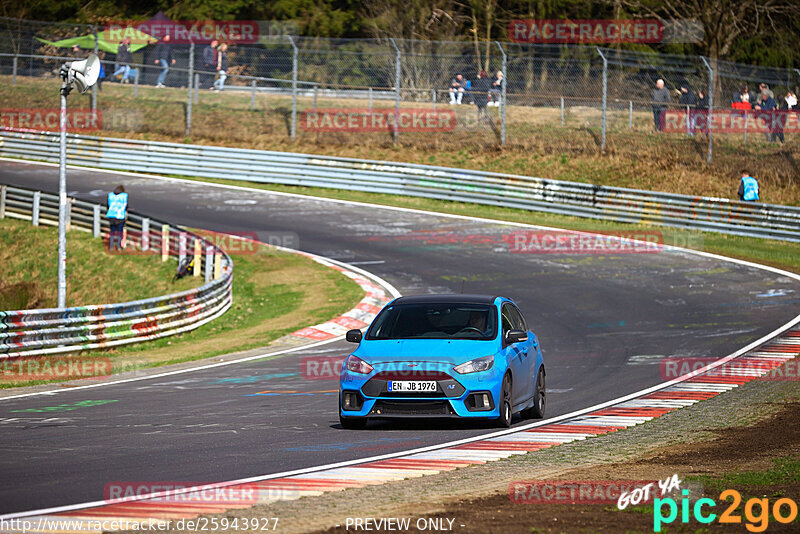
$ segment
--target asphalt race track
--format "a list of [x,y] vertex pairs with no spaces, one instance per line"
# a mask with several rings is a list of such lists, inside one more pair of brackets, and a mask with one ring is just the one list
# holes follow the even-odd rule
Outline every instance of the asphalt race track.
[[[800,282],[782,275],[715,258],[674,251],[644,254],[572,255],[510,253],[502,237],[520,228],[494,223],[191,183],[69,169],[68,184],[70,195],[99,202],[118,182],[126,185],[132,209],[180,224],[227,232],[254,232],[265,241],[296,234],[299,249],[355,264],[389,281],[404,294],[427,292],[464,292],[502,294],[515,298],[542,342],[548,374],[548,417],[574,411],[662,382],[659,361],[668,356],[722,357],[773,330],[800,313]],[[335,380],[306,380],[300,373],[300,360],[304,357],[345,355],[352,345],[337,342],[283,357],[97,388],[0,401],[0,514],[103,499],[106,483],[124,481],[189,481],[200,483],[273,473],[436,444],[493,430],[484,426],[434,423],[377,424],[364,431],[345,431],[338,425]],[[0,183],[56,192],[58,167],[4,161],[0,163]],[[83,401],[109,401],[60,411],[40,411],[46,407],[75,404]]]

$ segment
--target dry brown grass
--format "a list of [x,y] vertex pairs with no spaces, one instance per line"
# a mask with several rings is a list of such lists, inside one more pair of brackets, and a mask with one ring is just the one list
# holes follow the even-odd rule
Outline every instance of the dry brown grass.
[[[741,135],[715,135],[713,163],[706,165],[707,139],[703,134],[690,139],[681,134],[654,134],[649,111],[634,112],[633,129],[628,128],[628,110],[609,112],[606,151],[600,151],[601,114],[597,109],[581,106],[567,107],[562,128],[559,108],[507,106],[507,147],[499,148],[498,108],[489,108],[495,124],[477,122],[475,106],[438,104],[440,109],[454,109],[459,123],[453,132],[401,133],[399,146],[393,146],[391,132],[355,133],[308,132],[299,125],[297,140],[292,144],[289,139],[291,98],[282,96],[257,95],[256,111],[250,111],[250,93],[200,93],[199,102],[193,105],[191,138],[185,138],[186,90],[140,87],[140,98],[133,99],[131,87],[106,83],[98,101],[104,113],[105,135],[164,141],[229,146],[431,164],[696,195],[735,198],[741,168],[746,167],[761,182],[764,202],[800,205],[800,139],[788,132],[786,145],[766,144],[763,134],[750,134],[745,144]],[[0,84],[0,101],[21,103],[14,106],[51,107],[56,103],[56,81],[21,79],[15,88],[9,83]],[[365,108],[363,100],[319,99],[318,108]],[[74,98],[69,105],[88,108],[88,96]],[[299,110],[312,109],[312,98],[299,98]],[[391,108],[391,101],[375,101],[375,108]],[[428,103],[408,103],[404,107],[430,107]]]

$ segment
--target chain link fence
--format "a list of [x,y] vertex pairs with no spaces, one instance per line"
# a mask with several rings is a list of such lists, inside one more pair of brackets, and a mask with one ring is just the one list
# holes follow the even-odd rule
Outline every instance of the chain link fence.
[[[208,44],[172,44],[173,60],[166,74],[157,59],[155,42],[134,52],[129,72],[120,68],[115,53],[99,48],[103,29],[82,25],[0,19],[0,74],[10,86],[26,83],[29,89],[23,107],[55,107],[58,68],[62,62],[96,50],[103,63],[105,77],[90,96],[71,99],[70,105],[96,109],[103,115],[102,128],[109,135],[137,132],[173,138],[199,135],[212,141],[243,142],[259,148],[277,148],[295,140],[333,146],[349,144],[449,149],[510,147],[551,152],[625,150],[633,140],[658,139],[656,129],[676,137],[695,137],[699,157],[711,162],[715,141],[731,147],[777,142],[750,113],[738,128],[706,128],[712,116],[717,119],[744,113],[730,106],[746,84],[754,97],[761,83],[767,83],[779,107],[788,91],[798,92],[800,70],[763,68],[701,57],[645,53],[582,45],[542,45],[490,42],[450,42],[389,39],[330,39],[271,35],[256,44],[230,45],[224,77],[207,60]],[[663,79],[671,100],[654,115],[653,93],[657,79]],[[78,51],[45,43],[88,35]],[[786,137],[797,136],[796,117],[785,124]],[[488,73],[485,81],[478,80],[481,71]],[[156,87],[161,76],[165,88]],[[452,84],[459,73],[458,88]]]

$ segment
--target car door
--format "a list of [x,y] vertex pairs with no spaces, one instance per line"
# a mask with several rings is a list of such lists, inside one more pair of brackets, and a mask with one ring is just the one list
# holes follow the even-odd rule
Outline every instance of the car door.
[[513,376],[511,399],[512,407],[526,400],[527,392],[530,387],[528,384],[530,373],[528,369],[527,346],[524,342],[509,344],[505,341],[508,330],[517,329],[519,325],[518,321],[515,321],[513,305],[507,302],[501,307],[501,318],[503,347],[511,369]]
[[533,396],[535,392],[535,379],[538,344],[534,334],[529,331],[527,324],[522,314],[515,305],[509,303],[509,310],[512,326],[516,329],[522,330],[528,334],[528,340],[519,343],[520,349],[523,353],[523,360],[526,380],[524,386],[523,400],[527,400]]

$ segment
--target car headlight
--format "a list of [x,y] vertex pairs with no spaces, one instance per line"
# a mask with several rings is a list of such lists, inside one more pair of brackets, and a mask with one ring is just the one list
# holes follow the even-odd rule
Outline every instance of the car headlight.
[[454,371],[460,374],[465,374],[489,370],[493,366],[494,356],[490,355],[472,360],[460,365],[454,367]]
[[359,358],[351,354],[347,359],[345,363],[346,369],[352,372],[362,374],[367,374],[373,371],[373,367],[366,362]]

